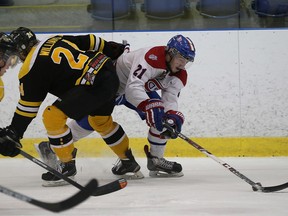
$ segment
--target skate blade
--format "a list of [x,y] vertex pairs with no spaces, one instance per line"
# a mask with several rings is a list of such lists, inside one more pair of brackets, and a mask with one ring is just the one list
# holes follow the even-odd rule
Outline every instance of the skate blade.
[[123,178],[127,180],[132,180],[143,179],[144,177],[143,173],[140,171],[138,171],[134,173],[133,172],[127,173],[123,175],[116,175]]
[[[45,187],[55,187],[69,185],[71,184],[66,181],[62,179],[59,180],[55,181],[45,181],[43,180],[42,186]],[[72,180],[76,179],[74,177],[74,176],[68,177]]]
[[155,178],[175,178],[184,176],[183,172],[175,173],[168,173],[161,171],[149,171],[149,176]]

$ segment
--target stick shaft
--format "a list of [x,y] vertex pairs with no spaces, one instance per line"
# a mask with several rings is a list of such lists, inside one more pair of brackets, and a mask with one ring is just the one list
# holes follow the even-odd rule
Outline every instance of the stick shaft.
[[178,137],[179,137],[188,143],[201,152],[215,161],[220,164],[231,172],[235,175],[243,180],[252,186],[255,186],[256,184],[256,183],[238,171],[227,163],[223,161],[201,146],[190,139],[188,137],[177,131],[167,123],[164,123],[164,127],[165,127],[170,131],[178,135]]
[[238,171],[230,165],[217,157],[210,152],[205,149],[187,137],[180,133],[179,132],[179,137],[181,138],[201,152],[215,161],[220,164],[231,172],[235,175],[239,177],[240,178],[245,181],[252,186],[254,186],[256,183]]
[[83,186],[74,181],[68,177],[62,174],[46,164],[39,160],[22,150],[20,150],[20,154],[34,163],[40,166],[53,174],[58,177],[65,180],[66,181],[72,185],[76,187],[81,190],[85,189],[84,188]]

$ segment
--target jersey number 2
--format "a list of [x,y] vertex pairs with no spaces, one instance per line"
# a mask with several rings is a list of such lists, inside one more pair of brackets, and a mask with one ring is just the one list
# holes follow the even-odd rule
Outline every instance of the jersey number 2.
[[67,61],[69,65],[72,69],[81,70],[83,69],[85,64],[89,58],[89,57],[85,55],[80,53],[77,58],[76,60],[70,50],[62,47],[58,47],[54,49],[52,54],[51,57],[54,63],[59,64],[61,63],[62,57],[60,54],[63,54],[67,60]]

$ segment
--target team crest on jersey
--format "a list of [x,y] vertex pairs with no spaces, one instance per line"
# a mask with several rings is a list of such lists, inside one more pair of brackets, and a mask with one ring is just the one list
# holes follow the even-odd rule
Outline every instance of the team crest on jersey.
[[89,63],[88,65],[89,67],[87,71],[83,76],[80,81],[80,84],[83,85],[93,85],[95,78],[95,77],[99,71],[103,66],[105,63],[109,58],[105,56],[105,55],[101,53],[97,53]]
[[92,68],[98,72],[99,68],[101,68],[106,61],[107,61],[108,57],[101,53],[97,53],[90,62],[89,64],[90,65],[88,66]]
[[148,80],[145,84],[145,89],[147,92],[156,91],[163,88],[162,87],[162,86],[157,79],[150,79],[152,80]]
[[158,57],[156,55],[152,54],[150,54],[148,58],[152,60],[157,61],[158,59]]
[[146,88],[147,86],[146,90],[150,91],[154,91],[158,89],[157,88],[156,84],[152,81],[148,81],[147,84]]

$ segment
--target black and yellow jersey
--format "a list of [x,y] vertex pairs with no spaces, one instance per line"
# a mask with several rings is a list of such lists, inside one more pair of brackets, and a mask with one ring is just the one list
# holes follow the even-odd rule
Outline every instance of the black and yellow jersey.
[[110,43],[92,34],[87,35],[72,36],[68,35],[59,35],[48,38],[32,48],[19,72],[19,82],[20,98],[11,124],[13,125],[21,137],[32,120],[37,115],[40,105],[44,100],[48,93],[50,93],[58,97],[77,85],[93,85],[94,77],[100,71],[102,66],[109,58],[101,53],[107,49],[106,43]]

